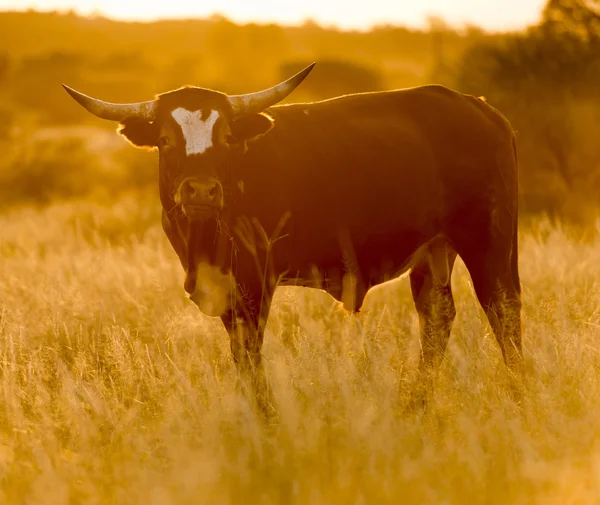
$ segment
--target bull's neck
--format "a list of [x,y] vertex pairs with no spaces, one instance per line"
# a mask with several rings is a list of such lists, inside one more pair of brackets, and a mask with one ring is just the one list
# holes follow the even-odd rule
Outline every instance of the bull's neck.
[[198,266],[202,263],[206,263],[220,268],[223,272],[231,270],[231,248],[232,244],[228,232],[228,225],[221,215],[219,219],[212,219],[204,223],[192,222],[187,222],[187,235],[185,239],[187,263],[188,267],[186,273],[185,290],[192,294],[195,288]]

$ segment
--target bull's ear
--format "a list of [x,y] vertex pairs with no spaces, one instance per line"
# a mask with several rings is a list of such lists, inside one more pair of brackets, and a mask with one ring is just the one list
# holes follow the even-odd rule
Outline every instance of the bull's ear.
[[255,114],[251,114],[238,117],[231,123],[231,131],[232,135],[236,141],[245,141],[254,139],[265,134],[273,128],[274,120],[266,114],[262,113]]
[[123,136],[134,146],[142,148],[152,148],[158,146],[159,131],[158,126],[155,124],[139,118],[128,118],[121,122],[117,130],[119,134]]

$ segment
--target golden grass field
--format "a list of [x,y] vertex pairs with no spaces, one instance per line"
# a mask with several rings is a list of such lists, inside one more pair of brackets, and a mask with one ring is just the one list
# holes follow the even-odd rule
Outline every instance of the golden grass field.
[[458,262],[453,278],[458,315],[439,378],[433,407],[424,414],[404,414],[418,356],[417,319],[406,278],[370,293],[364,331],[341,311],[332,310],[333,300],[320,292],[291,288],[279,289],[267,328],[264,357],[281,418],[277,424],[264,428],[236,388],[236,373],[221,320],[203,317],[183,292],[183,272],[161,229],[157,203],[139,203],[132,197],[116,201],[112,208],[86,203],[57,204],[45,210],[17,210],[0,217],[0,503],[13,504],[386,504],[599,504],[600,500],[600,241],[579,244],[545,222],[521,236],[521,273],[524,290],[524,341],[528,386],[521,412],[510,400],[500,352],[475,297],[463,264]]

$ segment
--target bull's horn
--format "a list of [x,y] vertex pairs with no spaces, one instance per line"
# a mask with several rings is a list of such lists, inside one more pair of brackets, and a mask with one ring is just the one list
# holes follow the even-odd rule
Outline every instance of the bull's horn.
[[66,91],[82,106],[91,113],[103,119],[115,121],[121,121],[130,117],[137,117],[151,121],[155,118],[157,100],[136,103],[120,104],[105,102],[91,97],[77,91],[63,84]]
[[241,114],[259,112],[281,101],[289,95],[308,75],[316,63],[312,63],[300,72],[285,81],[265,90],[253,93],[241,95],[232,95],[228,97],[234,114]]

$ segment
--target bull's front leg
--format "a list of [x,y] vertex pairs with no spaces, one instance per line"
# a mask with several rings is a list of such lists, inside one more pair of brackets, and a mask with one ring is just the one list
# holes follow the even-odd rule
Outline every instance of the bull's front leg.
[[238,300],[234,307],[227,310],[221,318],[229,335],[232,355],[238,371],[242,387],[248,397],[262,415],[269,419],[274,415],[275,409],[263,364],[261,351],[263,342],[264,330],[270,308],[272,296],[268,295],[260,296],[258,292],[246,293],[242,296],[238,296]]

